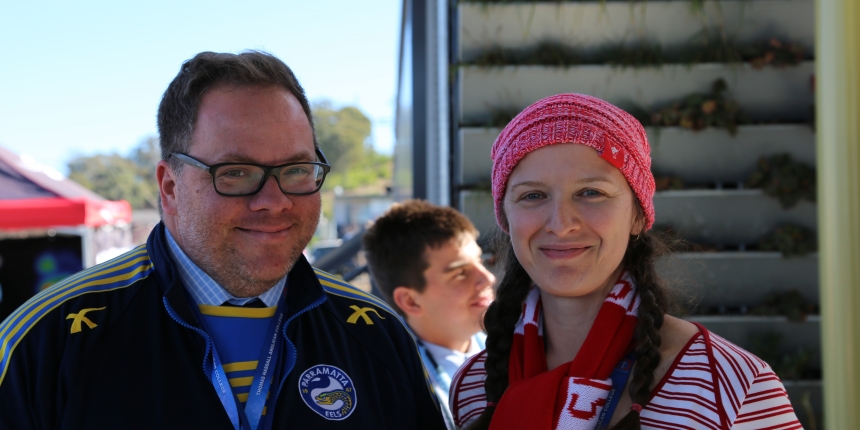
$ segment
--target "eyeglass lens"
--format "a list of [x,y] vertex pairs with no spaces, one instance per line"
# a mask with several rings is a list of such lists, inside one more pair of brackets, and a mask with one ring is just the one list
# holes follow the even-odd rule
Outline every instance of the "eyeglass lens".
[[[256,191],[267,177],[263,168],[259,166],[238,164],[218,167],[214,175],[215,188],[219,193],[230,195],[238,195],[252,193]],[[277,169],[273,173],[277,177],[281,190],[286,193],[312,193],[318,189],[324,177],[324,171],[322,166],[313,164],[294,164]]]

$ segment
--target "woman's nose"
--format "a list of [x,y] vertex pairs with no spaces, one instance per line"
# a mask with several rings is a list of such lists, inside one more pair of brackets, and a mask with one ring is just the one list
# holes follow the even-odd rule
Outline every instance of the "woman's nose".
[[578,229],[581,225],[580,216],[575,204],[569,201],[557,201],[552,207],[545,228],[546,231],[561,236]]

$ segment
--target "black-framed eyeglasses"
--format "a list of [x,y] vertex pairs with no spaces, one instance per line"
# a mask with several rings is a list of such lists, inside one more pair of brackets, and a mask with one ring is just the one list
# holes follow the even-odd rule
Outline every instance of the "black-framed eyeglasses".
[[269,176],[274,176],[282,192],[288,195],[310,195],[319,191],[330,168],[324,155],[320,149],[316,147],[316,153],[321,162],[296,162],[275,166],[269,166],[251,163],[223,163],[208,165],[186,154],[176,153],[170,154],[185,164],[206,171],[212,176],[214,188],[218,194],[225,196],[247,196],[256,194],[262,189]]

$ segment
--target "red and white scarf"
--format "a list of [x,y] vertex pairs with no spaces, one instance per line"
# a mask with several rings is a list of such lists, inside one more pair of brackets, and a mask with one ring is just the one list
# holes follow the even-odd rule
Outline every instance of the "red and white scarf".
[[610,376],[614,368],[628,350],[636,325],[639,300],[631,275],[624,271],[604,302],[579,352],[572,361],[549,371],[546,362],[541,313],[540,289],[533,287],[526,299],[522,316],[516,326],[509,360],[509,387],[499,401],[490,426],[491,430],[519,429],[593,430],[605,404],[608,394],[612,387]]

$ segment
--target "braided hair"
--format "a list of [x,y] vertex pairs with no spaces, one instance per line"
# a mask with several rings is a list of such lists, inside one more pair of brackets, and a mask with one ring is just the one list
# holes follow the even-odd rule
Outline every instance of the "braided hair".
[[[636,362],[628,388],[633,403],[645,406],[649,400],[651,387],[654,383],[654,372],[660,362],[661,339],[659,333],[671,304],[667,291],[656,272],[655,261],[662,255],[668,252],[668,247],[660,236],[650,232],[644,232],[637,236],[631,236],[622,263],[631,273],[636,282],[640,300],[637,325],[634,336]],[[495,408],[509,384],[508,373],[509,358],[515,326],[522,312],[522,306],[533,282],[514,254],[510,239],[506,234],[500,233],[496,239],[496,251],[503,264],[504,275],[497,289],[496,298],[485,314],[484,324],[487,335],[486,345],[487,355],[484,365],[487,375],[484,386],[488,405],[482,414],[468,426],[468,430],[484,430],[489,428]],[[639,413],[631,410],[612,430],[640,429]]]

